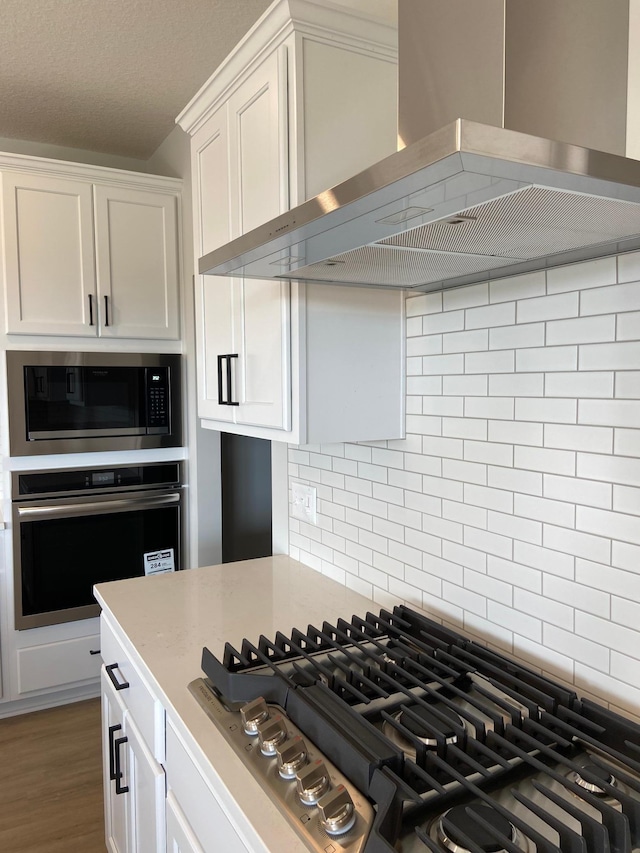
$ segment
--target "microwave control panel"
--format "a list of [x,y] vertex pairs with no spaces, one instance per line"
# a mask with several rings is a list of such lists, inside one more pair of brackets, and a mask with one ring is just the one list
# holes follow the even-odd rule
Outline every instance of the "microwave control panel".
[[170,414],[169,385],[169,367],[164,366],[146,369],[147,417],[147,426],[148,432],[168,432],[170,425],[169,420]]

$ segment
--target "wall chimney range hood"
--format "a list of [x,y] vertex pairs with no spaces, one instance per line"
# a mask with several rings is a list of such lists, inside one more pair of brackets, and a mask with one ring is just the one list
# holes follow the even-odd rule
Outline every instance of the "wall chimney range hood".
[[[430,291],[640,248],[640,161],[623,155],[640,150],[640,138],[631,146],[619,136],[640,130],[629,74],[636,74],[630,42],[640,28],[623,0],[604,4],[599,0],[539,0],[535,5],[525,0],[399,0],[399,134],[405,147],[359,174],[199,259],[199,272],[205,274]],[[538,26],[557,39],[566,31],[585,50],[573,50],[567,58],[534,37]],[[535,99],[531,87],[544,89],[545,81],[534,76],[546,73],[555,57],[559,92]],[[456,56],[456,74],[442,77],[442,63]],[[598,102],[599,78],[589,81],[588,74],[609,74]],[[481,66],[473,52],[479,42],[484,52]],[[590,38],[598,39],[599,54],[589,51]],[[576,13],[584,25],[579,34],[573,28]],[[586,143],[608,147],[605,152],[582,146]],[[532,135],[531,128],[544,130],[545,136]],[[576,112],[567,127],[566,112]],[[595,7],[587,16],[583,4]],[[527,52],[537,59],[527,64]],[[612,97],[624,88],[624,97]]]

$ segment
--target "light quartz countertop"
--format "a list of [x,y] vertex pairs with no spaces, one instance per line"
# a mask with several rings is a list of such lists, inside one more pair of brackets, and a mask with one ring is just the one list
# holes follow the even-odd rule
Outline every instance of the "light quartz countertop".
[[284,555],[167,574],[99,584],[94,591],[106,619],[117,632],[133,662],[142,668],[151,688],[165,708],[169,719],[182,738],[249,850],[306,853],[307,849],[234,753],[187,689],[188,682],[203,675],[200,666],[202,647],[206,645],[220,659],[227,640],[239,649],[244,636],[256,643],[262,633],[272,640],[277,630],[287,634],[294,627],[305,629],[309,623],[321,627],[324,620],[335,624],[337,619],[381,609],[368,599]]

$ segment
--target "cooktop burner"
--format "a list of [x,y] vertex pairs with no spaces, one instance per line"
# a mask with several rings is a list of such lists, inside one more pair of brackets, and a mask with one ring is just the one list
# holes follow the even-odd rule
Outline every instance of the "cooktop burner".
[[506,853],[502,842],[496,839],[502,836],[515,845],[518,841],[518,832],[511,822],[491,806],[482,804],[457,805],[447,811],[433,823],[430,834],[433,839],[440,845],[440,849],[452,853],[470,853],[470,844],[474,845],[483,853]]
[[605,769],[593,763],[587,763],[582,766],[579,771],[573,771],[570,775],[571,779],[581,788],[589,792],[598,796],[606,796],[607,792],[596,780],[598,780],[611,786],[615,787],[617,783],[614,775],[610,773]]
[[464,726],[462,718],[453,709],[439,702],[431,707],[420,705],[407,706],[392,715],[394,721],[398,723],[401,729],[399,729],[386,719],[381,730],[393,742],[400,747],[407,756],[416,759],[416,750],[409,739],[402,734],[404,728],[429,748],[436,749],[440,743],[453,744],[458,742],[459,737],[456,731],[460,731]]

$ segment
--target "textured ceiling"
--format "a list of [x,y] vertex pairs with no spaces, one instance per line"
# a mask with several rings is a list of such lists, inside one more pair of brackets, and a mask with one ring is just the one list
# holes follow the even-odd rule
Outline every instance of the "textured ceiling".
[[61,145],[111,154],[147,159],[174,127],[174,119],[229,52],[269,5],[271,0],[0,0],[0,137]]

